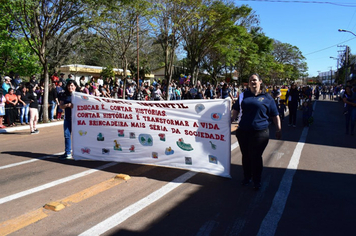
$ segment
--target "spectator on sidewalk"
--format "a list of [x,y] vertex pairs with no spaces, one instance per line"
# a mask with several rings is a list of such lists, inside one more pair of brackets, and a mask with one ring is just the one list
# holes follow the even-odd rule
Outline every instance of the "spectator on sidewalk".
[[4,95],[3,94],[3,90],[0,89],[0,128],[6,128],[3,124],[3,122],[5,114],[5,105],[6,99]]
[[[64,90],[62,86],[62,82],[60,81],[59,81],[57,87],[56,86],[57,96],[58,102],[61,100],[61,96],[64,94]],[[62,116],[63,110],[60,108],[59,103],[58,103],[56,113],[56,116],[57,120],[61,120]]]
[[7,120],[8,118],[8,127],[11,127],[16,126],[15,121],[17,111],[16,106],[18,103],[18,99],[16,95],[14,92],[13,88],[10,88],[5,96],[6,100],[6,105],[5,105]]
[[16,74],[14,79],[12,80],[11,81],[12,86],[16,91],[20,86],[20,85],[22,82],[22,80],[18,74]]
[[5,95],[7,94],[9,89],[12,87],[11,82],[11,78],[9,76],[5,76],[4,79],[4,81],[2,85],[3,93]]
[[109,91],[108,85],[109,84],[105,83],[104,84],[101,88],[100,90],[101,94],[101,96],[107,98],[111,98],[110,89]]
[[60,73],[59,82],[61,82],[61,83],[63,90],[64,90],[66,86],[64,85],[66,85],[66,81],[64,77],[65,74],[64,73]]
[[55,121],[54,117],[57,104],[58,106],[59,104],[58,98],[56,85],[53,82],[50,86],[48,95],[49,113],[49,118],[51,121]]
[[30,81],[30,85],[31,83],[33,87],[34,86],[37,84],[38,86],[38,81],[36,79],[36,75],[32,75]]
[[24,121],[27,125],[28,123],[29,105],[30,104],[29,93],[28,89],[25,85],[21,85],[19,89],[19,93],[17,94],[20,110],[20,121],[21,125],[24,125]]
[[56,71],[51,77],[51,79],[52,83],[54,83],[57,87],[59,80],[59,76],[58,78]]

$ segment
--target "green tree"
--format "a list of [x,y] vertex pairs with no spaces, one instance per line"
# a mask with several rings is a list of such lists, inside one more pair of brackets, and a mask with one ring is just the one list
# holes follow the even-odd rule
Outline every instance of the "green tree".
[[194,9],[190,8],[190,12],[189,17],[185,23],[181,27],[181,31],[183,39],[184,48],[187,53],[187,57],[190,63],[189,67],[194,83],[197,79],[202,61],[209,51],[222,41],[225,40],[226,36],[231,34],[232,30],[241,18],[245,17],[250,13],[251,9],[245,6],[238,7],[232,4],[219,1],[213,1],[205,0],[207,1],[202,1],[192,6]]
[[[56,39],[60,39],[63,35],[74,34],[81,29],[85,22],[85,13],[88,6],[81,1],[55,0],[41,0],[37,1],[33,0],[11,0],[12,5],[8,9],[22,29],[22,33],[28,44],[31,49],[36,54],[43,69],[44,83],[45,88],[44,95],[44,107],[48,107],[49,66],[49,42]],[[48,110],[44,109],[43,118],[46,123],[48,120]],[[53,45],[59,45],[54,43],[53,43]]]
[[38,62],[38,58],[36,56],[27,45],[23,38],[21,36],[21,29],[8,10],[10,6],[10,1],[2,1],[2,5],[0,7],[0,75],[9,75],[11,71],[17,73],[21,76],[29,76],[32,74],[36,74],[40,72],[40,66]]
[[104,68],[103,69],[100,74],[102,76],[105,78],[111,77],[113,78],[115,77],[115,73],[112,66],[108,66]]
[[287,43],[282,43],[278,40],[274,40],[273,46],[274,48],[272,52],[276,62],[282,64],[284,68],[280,72],[281,79],[286,79],[295,80],[301,77],[306,76],[307,66],[305,59],[298,47],[291,45]]
[[[156,38],[156,42],[155,43],[160,45],[163,51],[163,54],[165,78],[168,84],[170,84],[172,77],[174,73],[174,64],[176,61],[176,52],[178,47],[181,41],[181,35],[179,30],[180,26],[185,20],[189,13],[185,8],[186,5],[194,4],[194,2],[182,0],[159,0],[157,1],[153,1],[154,3],[152,7],[152,16],[149,20],[153,33]],[[166,93],[168,94],[169,87],[168,85]]]

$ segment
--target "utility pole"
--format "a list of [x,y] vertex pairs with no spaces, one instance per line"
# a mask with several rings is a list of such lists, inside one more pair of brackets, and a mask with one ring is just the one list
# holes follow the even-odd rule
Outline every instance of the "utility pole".
[[345,59],[344,64],[345,73],[344,86],[346,87],[347,80],[348,76],[349,58],[349,47],[346,45],[338,45],[338,47],[345,47],[344,55]]
[[138,88],[139,84],[139,19],[138,14],[136,19],[137,21],[137,85],[136,85]]
[[349,59],[349,48],[350,47],[346,46],[345,57],[345,78],[344,85],[346,88],[347,79],[348,75]]

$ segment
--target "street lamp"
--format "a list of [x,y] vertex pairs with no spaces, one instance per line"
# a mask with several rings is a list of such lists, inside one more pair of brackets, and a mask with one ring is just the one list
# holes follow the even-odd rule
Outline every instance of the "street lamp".
[[[345,86],[346,86],[348,74],[348,65],[349,67],[348,62],[349,64],[348,60],[349,48],[350,47],[346,46],[345,59]],[[339,32],[346,32],[350,33],[356,37],[356,34],[350,31],[342,29],[338,29]]]
[[350,31],[343,29],[338,29],[339,32],[347,32],[353,34],[356,38],[356,34]]

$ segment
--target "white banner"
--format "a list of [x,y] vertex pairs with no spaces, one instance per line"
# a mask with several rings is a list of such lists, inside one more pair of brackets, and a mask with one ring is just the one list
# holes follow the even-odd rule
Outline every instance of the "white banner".
[[229,99],[203,100],[142,101],[130,100],[108,99],[86,95],[81,93],[74,93],[72,100],[74,105],[72,116],[73,155],[76,160],[85,159],[143,164],[147,164],[186,169],[230,178],[231,144],[230,108],[232,103]]

